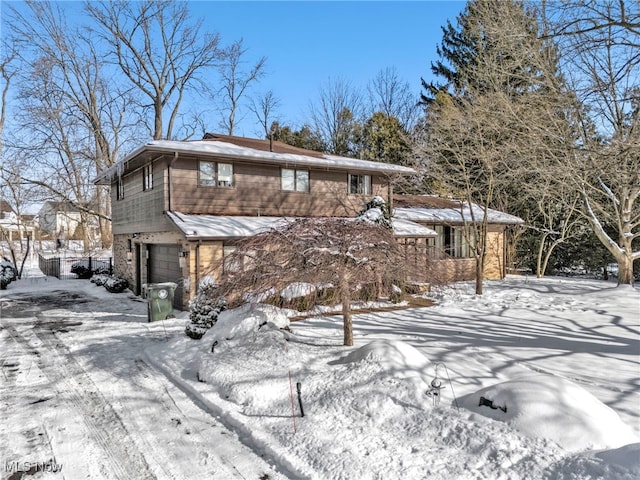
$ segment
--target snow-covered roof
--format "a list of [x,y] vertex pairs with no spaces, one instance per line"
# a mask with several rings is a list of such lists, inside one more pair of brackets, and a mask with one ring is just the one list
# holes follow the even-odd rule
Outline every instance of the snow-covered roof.
[[251,236],[266,231],[279,225],[286,223],[287,219],[283,217],[257,216],[228,216],[206,215],[193,215],[176,212],[167,212],[168,216],[186,237],[195,239],[200,238],[223,239]]
[[[416,207],[403,207],[394,209],[394,218],[408,220],[415,222],[443,224],[453,224],[477,221],[481,221],[484,215],[484,210],[479,206],[474,204],[471,209],[467,206],[460,208],[438,208]],[[515,225],[525,223],[522,219],[516,216],[496,210],[490,209],[487,212],[487,217],[488,223],[495,224]]]
[[394,234],[395,236],[404,237],[434,237],[438,236],[436,231],[409,220],[393,217],[392,221]]
[[[285,224],[294,217],[248,216],[190,215],[177,212],[167,212],[169,218],[188,239],[227,239],[251,236]],[[401,237],[432,237],[438,235],[435,231],[405,219],[393,219],[394,235]]]
[[[385,174],[411,175],[417,173],[411,168],[387,163],[362,160],[308,151],[308,154],[267,151],[243,145],[234,144],[229,141],[201,140],[197,141],[184,141],[154,140],[140,147],[122,159],[105,171],[96,179],[95,183],[109,181],[126,170],[126,164],[145,151],[151,151],[169,153],[184,153],[215,157],[291,166],[301,166],[355,171],[374,172]],[[305,152],[302,148],[298,150]]]

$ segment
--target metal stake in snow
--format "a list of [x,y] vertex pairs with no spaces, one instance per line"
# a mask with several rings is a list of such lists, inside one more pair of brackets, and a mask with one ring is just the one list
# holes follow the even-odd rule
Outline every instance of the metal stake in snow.
[[[290,390],[290,397],[292,413],[293,430],[295,434],[297,430],[296,428],[295,413],[295,409],[293,389],[293,385],[291,375],[291,371],[290,366],[288,370],[288,375]],[[286,340],[285,343],[285,351],[288,357],[289,350],[288,349],[288,340]]]
[[457,411],[459,408],[453,387],[447,367],[444,363],[439,363],[435,365],[435,378],[431,381],[430,388],[427,390],[426,395],[432,397],[434,406],[438,406],[440,399],[440,391],[445,388],[442,383],[438,374],[438,367],[442,366],[445,370],[449,384],[451,389]]
[[436,368],[436,374],[435,378],[431,381],[430,388],[427,390],[426,395],[432,398],[434,406],[438,406],[440,399],[440,391],[444,388],[441,381],[437,375],[437,366]]
[[296,384],[298,399],[300,409],[301,417],[304,417],[304,411],[302,403],[301,394],[301,382],[297,382]]

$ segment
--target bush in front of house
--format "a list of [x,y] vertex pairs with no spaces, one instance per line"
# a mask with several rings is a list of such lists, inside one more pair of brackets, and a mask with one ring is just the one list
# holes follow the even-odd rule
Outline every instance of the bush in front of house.
[[127,280],[119,277],[108,277],[105,281],[103,285],[108,292],[113,293],[120,293],[127,289],[129,285]]
[[219,294],[218,287],[213,280],[208,277],[200,283],[200,287],[198,293],[193,300],[189,301],[189,316],[190,322],[185,328],[185,334],[191,338],[195,339],[199,339],[216,323],[218,316],[226,307],[226,299]]
[[96,274],[91,277],[90,282],[93,283],[98,286],[103,286],[105,283],[110,277],[109,275],[101,274]]
[[7,258],[3,258],[0,262],[0,289],[4,290],[10,283],[16,279],[16,270],[14,266]]
[[109,266],[105,262],[99,261],[93,261],[90,269],[88,260],[82,260],[72,264],[70,271],[75,274],[81,279],[90,279],[94,275],[108,275],[110,272]]
[[119,277],[102,274],[98,274],[91,277],[90,282],[95,284],[97,286],[104,286],[106,290],[112,293],[121,293],[129,287],[127,280]]

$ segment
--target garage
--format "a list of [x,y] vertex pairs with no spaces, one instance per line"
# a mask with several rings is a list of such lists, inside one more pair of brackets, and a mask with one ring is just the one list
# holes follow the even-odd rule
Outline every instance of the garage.
[[179,245],[171,244],[148,244],[148,278],[149,283],[173,282],[178,284],[174,296],[174,308],[183,310],[183,285],[182,272],[179,263],[179,253],[180,249]]

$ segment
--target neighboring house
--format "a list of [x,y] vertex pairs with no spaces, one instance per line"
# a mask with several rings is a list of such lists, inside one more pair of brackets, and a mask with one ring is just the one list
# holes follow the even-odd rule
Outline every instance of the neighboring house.
[[72,238],[77,228],[81,222],[81,215],[78,209],[67,202],[47,201],[42,206],[38,214],[38,221],[41,232],[48,235],[57,240],[64,241]]
[[28,215],[17,215],[14,210],[8,202],[4,200],[0,200],[0,229],[2,232],[2,236],[0,237],[0,241],[17,241],[24,240],[26,236],[30,234],[32,239],[34,230],[33,217]]
[[[96,179],[96,183],[112,185],[112,228],[114,239],[114,273],[127,279],[135,293],[140,294],[143,284],[170,281],[180,284],[173,299],[176,307],[185,308],[204,275],[216,275],[211,266],[219,261],[232,250],[237,239],[255,234],[289,218],[302,217],[355,217],[367,201],[377,195],[388,201],[392,199],[391,176],[416,174],[411,168],[389,164],[329,155],[294,147],[275,141],[207,134],[202,141],[152,141],[138,148]],[[423,238],[435,235],[433,231],[407,221],[399,221],[394,232],[399,237]]]
[[[470,248],[469,225],[483,222],[484,212],[480,206],[474,204],[470,209],[467,204],[455,200],[429,195],[394,195],[394,218],[414,222],[435,231],[438,236],[416,242],[411,239],[405,241],[405,250],[408,258],[412,258],[414,262],[425,265],[430,277],[444,282],[470,280],[475,278],[476,265],[472,248]],[[487,245],[484,276],[489,279],[503,279],[507,271],[506,238],[509,227],[524,224],[523,220],[515,216],[488,208],[487,213]]]

